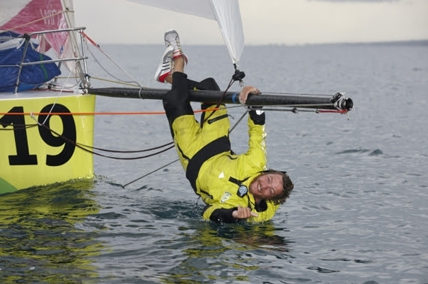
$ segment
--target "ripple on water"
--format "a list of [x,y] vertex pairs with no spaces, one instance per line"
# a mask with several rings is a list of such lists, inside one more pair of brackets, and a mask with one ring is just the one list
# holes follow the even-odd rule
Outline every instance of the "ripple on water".
[[358,149],[350,149],[342,151],[336,153],[337,155],[350,154],[361,154],[370,153],[367,155],[372,156],[376,156],[381,155],[383,154],[382,150],[378,149],[373,150],[360,148],[356,148]]

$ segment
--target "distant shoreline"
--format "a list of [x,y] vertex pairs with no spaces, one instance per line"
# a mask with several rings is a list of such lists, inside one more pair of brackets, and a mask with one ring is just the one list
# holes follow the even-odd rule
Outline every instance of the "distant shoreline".
[[[414,40],[392,41],[370,42],[348,42],[326,43],[316,43],[294,44],[246,44],[247,47],[266,46],[284,46],[288,47],[311,46],[321,46],[344,45],[378,45],[387,46],[385,45],[392,46],[390,45],[399,46],[428,46],[428,39],[424,40]],[[124,45],[131,46],[129,45],[136,46],[140,45],[149,46],[159,46],[162,44],[152,44],[130,43],[100,43],[103,47],[104,45],[113,46],[120,46]],[[225,46],[222,44],[201,45],[197,44],[188,44],[188,46]]]

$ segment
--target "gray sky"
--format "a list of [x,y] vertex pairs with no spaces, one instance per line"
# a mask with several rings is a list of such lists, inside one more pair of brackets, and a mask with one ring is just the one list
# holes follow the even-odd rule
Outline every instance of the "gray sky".
[[[369,42],[428,39],[428,0],[239,0],[244,28],[245,40],[247,45],[256,44],[285,44],[289,45],[313,43],[360,42]],[[196,17],[158,9],[122,0],[75,0],[76,22],[78,26],[86,26],[88,35],[98,43],[149,44],[163,44],[163,31],[173,28],[179,31],[181,38],[188,44],[223,44],[222,38],[216,22]]]

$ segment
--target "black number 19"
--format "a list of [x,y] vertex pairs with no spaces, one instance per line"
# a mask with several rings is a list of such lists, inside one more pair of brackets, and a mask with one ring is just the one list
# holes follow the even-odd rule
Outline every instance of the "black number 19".
[[[47,155],[46,160],[46,165],[51,166],[59,166],[65,164],[73,155],[75,148],[75,144],[77,137],[76,130],[76,126],[72,115],[59,115],[63,125],[63,132],[56,136],[50,130],[50,123],[51,115],[39,115],[38,121],[41,125],[43,122],[46,127],[39,125],[38,129],[41,137],[46,144],[53,147],[59,147],[64,145],[63,151],[56,155]],[[15,139],[16,151],[16,155],[9,155],[9,165],[37,165],[37,156],[29,153],[27,130],[25,123],[24,111],[22,106],[17,107],[13,107],[7,114],[0,118],[0,124],[5,128],[10,125],[13,125],[13,130]],[[53,105],[51,104],[44,107],[41,111],[43,113],[55,112],[66,113],[71,113],[65,106],[58,104]]]

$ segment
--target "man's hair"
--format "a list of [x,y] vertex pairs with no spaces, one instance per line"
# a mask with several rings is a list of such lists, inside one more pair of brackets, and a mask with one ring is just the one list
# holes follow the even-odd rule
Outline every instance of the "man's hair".
[[294,187],[294,185],[289,177],[286,172],[282,171],[272,170],[274,169],[270,169],[262,172],[264,174],[278,174],[282,176],[283,182],[283,188],[284,190],[279,195],[270,200],[275,204],[277,205],[285,203],[286,199],[289,198],[290,194]]

